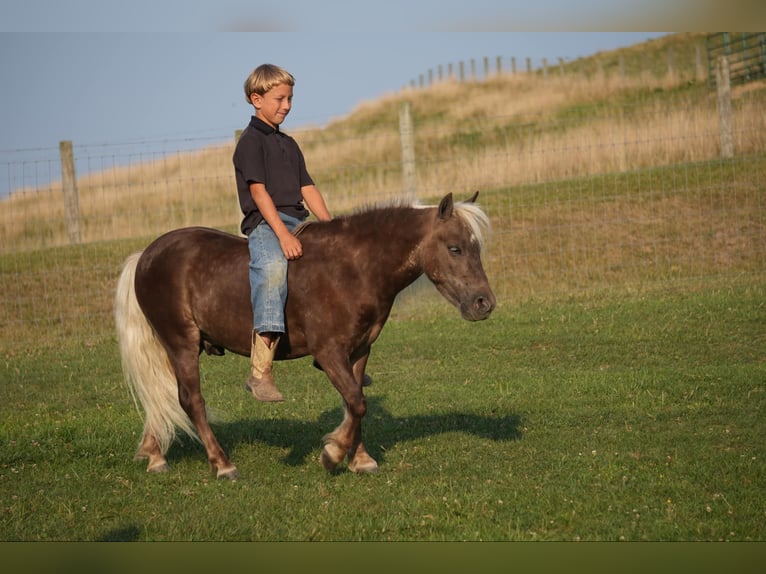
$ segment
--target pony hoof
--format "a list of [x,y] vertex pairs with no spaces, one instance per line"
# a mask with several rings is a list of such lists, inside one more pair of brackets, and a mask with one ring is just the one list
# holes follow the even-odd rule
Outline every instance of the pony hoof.
[[370,460],[356,464],[352,462],[349,466],[349,470],[355,473],[359,473],[376,474],[379,472],[379,467],[376,461],[372,459],[368,459]]
[[329,472],[334,471],[337,466],[337,463],[331,459],[329,455],[323,450],[320,457],[321,462],[324,468]]
[[218,470],[217,475],[217,479],[222,479],[235,480],[240,477],[237,468],[233,466],[227,469],[222,469]]
[[148,459],[146,471],[152,473],[161,473],[169,471],[169,465],[163,456],[149,453],[140,452],[135,455],[133,460],[138,461]]
[[147,466],[147,472],[154,473],[163,473],[169,471],[169,466],[166,461],[152,466]]
[[324,446],[320,458],[322,464],[327,471],[331,472],[335,470],[338,464],[343,458],[343,454],[338,447],[330,444]]

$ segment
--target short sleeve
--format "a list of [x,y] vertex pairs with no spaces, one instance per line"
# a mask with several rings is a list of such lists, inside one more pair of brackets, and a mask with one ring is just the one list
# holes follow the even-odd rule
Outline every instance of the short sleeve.
[[235,169],[245,183],[266,183],[266,175],[264,151],[260,138],[252,137],[241,137],[236,147],[234,157],[234,163]]

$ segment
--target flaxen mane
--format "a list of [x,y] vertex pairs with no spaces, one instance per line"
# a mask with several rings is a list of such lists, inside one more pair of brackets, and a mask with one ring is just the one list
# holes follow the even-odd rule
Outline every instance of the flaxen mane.
[[[491,230],[491,224],[489,218],[477,204],[472,202],[456,202],[454,206],[455,211],[470,229],[472,240],[476,241],[482,250],[486,239]],[[342,219],[363,216],[371,216],[373,225],[376,219],[385,219],[389,217],[388,212],[399,209],[426,209],[436,207],[432,205],[425,205],[418,202],[401,198],[397,198],[389,201],[370,204],[357,208],[349,215],[338,216]],[[298,226],[294,232],[297,236],[308,227],[319,222],[313,221],[307,221]]]

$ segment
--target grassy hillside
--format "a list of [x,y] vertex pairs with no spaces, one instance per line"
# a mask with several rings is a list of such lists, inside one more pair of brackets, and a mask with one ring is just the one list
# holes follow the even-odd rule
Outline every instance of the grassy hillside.
[[[654,40],[627,49],[597,54],[542,73],[505,75],[478,82],[444,82],[425,89],[409,90],[361,105],[347,117],[321,129],[293,133],[301,144],[312,172],[335,213],[402,194],[398,115],[403,101],[411,102],[415,121],[418,196],[429,199],[451,190],[497,189],[558,179],[714,159],[718,156],[716,98],[698,72],[696,55],[705,38],[699,34],[681,34]],[[198,223],[235,230],[239,220],[231,164],[232,143],[163,157],[137,165],[103,170],[80,178],[79,187],[84,241],[155,235],[173,227]],[[0,220],[0,238],[4,251],[66,244],[61,186],[55,184],[44,190],[30,190],[5,199]],[[766,150],[766,132],[747,123],[763,118],[766,108],[762,84],[735,92],[737,115],[737,151],[743,155]],[[40,193],[46,194],[46,214],[39,214]],[[669,52],[673,63],[672,72],[668,70]]]
[[[762,194],[766,169],[766,96],[763,82],[734,89],[736,157],[720,159],[716,99],[704,76],[698,76],[696,53],[705,36],[681,33],[618,51],[597,54],[542,73],[507,75],[473,83],[444,82],[424,89],[406,91],[364,104],[325,128],[296,133],[315,177],[335,214],[402,194],[398,115],[403,101],[410,101],[415,120],[418,198],[431,203],[450,190],[460,199],[477,188],[495,229],[484,258],[488,273],[502,304],[508,300],[618,288],[634,289],[651,283],[763,274],[766,260],[766,219]],[[184,225],[208,225],[236,232],[240,218],[231,174],[231,144],[161,157],[155,161],[106,170],[79,178],[83,245],[68,247],[60,187],[21,192],[2,202],[0,220],[0,328],[8,342],[38,335],[90,336],[98,324],[111,331],[111,295],[122,259],[161,232]],[[668,73],[668,53],[673,59],[672,73]]]

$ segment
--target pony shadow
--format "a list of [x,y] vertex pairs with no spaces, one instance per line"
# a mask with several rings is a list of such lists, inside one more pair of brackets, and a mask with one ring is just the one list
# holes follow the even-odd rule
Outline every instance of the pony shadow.
[[109,530],[96,540],[100,542],[126,542],[137,541],[139,538],[141,530],[139,526],[135,525],[126,526],[110,530]]
[[[522,418],[516,414],[501,414],[497,416],[486,416],[455,412],[397,417],[383,406],[385,396],[368,397],[368,411],[363,423],[365,445],[369,453],[380,463],[385,463],[385,452],[398,443],[451,432],[469,433],[478,437],[500,442],[520,440],[523,435],[521,429]],[[334,429],[343,418],[343,408],[339,406],[322,412],[316,421],[304,421],[280,419],[244,419],[211,425],[224,449],[230,450],[237,445],[258,443],[290,449],[281,461],[287,466],[302,466],[311,455],[320,453],[323,436]],[[197,444],[180,445],[176,443],[170,450],[179,449],[171,458],[191,456],[197,457],[203,449]]]

